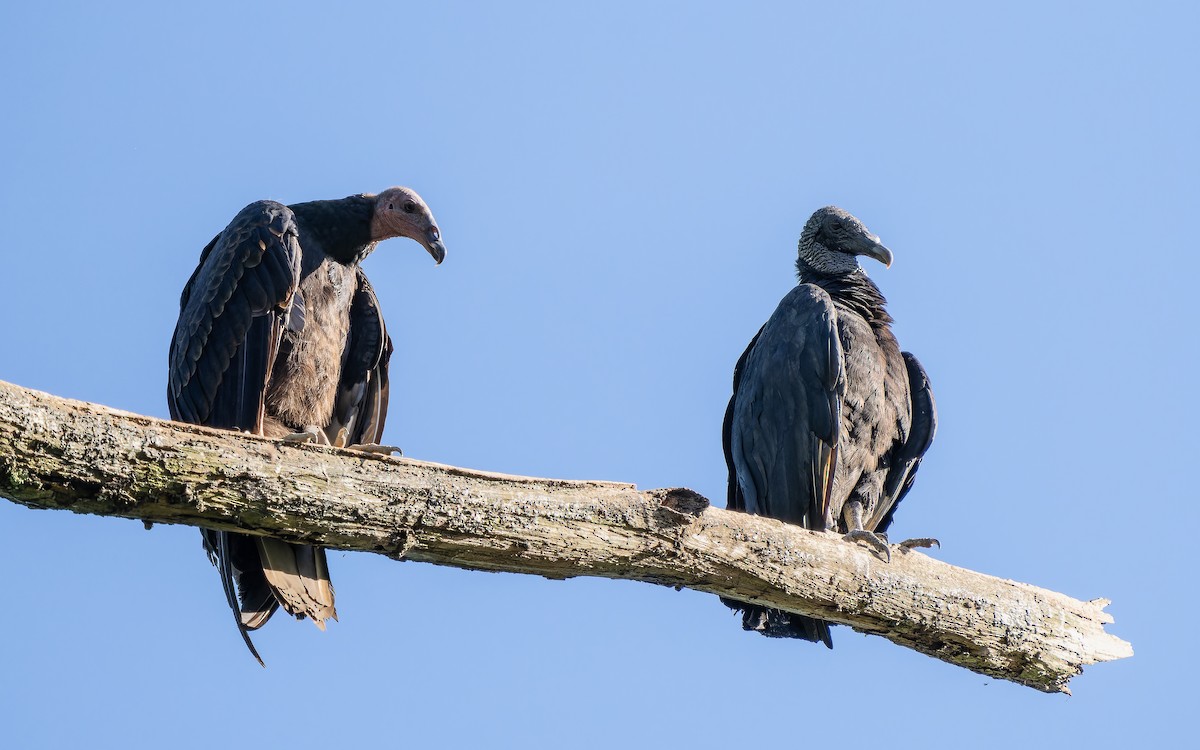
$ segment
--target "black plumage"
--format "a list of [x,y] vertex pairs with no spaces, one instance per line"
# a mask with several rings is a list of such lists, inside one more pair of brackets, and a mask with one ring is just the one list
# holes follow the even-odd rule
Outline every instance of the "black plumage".
[[[169,353],[168,403],[173,419],[286,439],[310,439],[343,447],[368,447],[381,439],[388,405],[388,369],[392,348],[376,296],[358,264],[385,238],[404,236],[418,240],[440,264],[446,251],[432,213],[416,193],[406,188],[391,188],[381,193],[285,206],[272,201],[258,201],[244,208],[206,247],[181,296],[180,313]],[[205,547],[219,571],[226,596],[248,648],[261,661],[246,631],[261,627],[279,606],[298,618],[309,617],[320,627],[336,614],[324,549],[264,537],[202,529]]]
[[[841,532],[851,539],[868,543],[890,559],[890,550],[880,536],[890,525],[896,508],[908,491],[936,429],[936,411],[928,379],[917,359],[901,349],[892,333],[883,295],[859,265],[855,256],[864,255],[890,265],[893,254],[852,215],[834,206],[815,211],[801,234],[797,264],[799,281],[752,340],[735,367],[733,390],[723,425],[723,444],[729,473],[728,508],[768,516],[816,530]],[[771,636],[800,638],[832,645],[828,622],[724,599],[726,604],[743,612],[743,627]],[[914,545],[933,540],[911,540]]]

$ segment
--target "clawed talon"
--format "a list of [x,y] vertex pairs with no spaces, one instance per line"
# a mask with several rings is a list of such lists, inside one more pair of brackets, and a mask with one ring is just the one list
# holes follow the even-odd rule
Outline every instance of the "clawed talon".
[[348,432],[345,427],[341,427],[338,431],[332,443],[333,447],[379,455],[389,456],[393,454],[397,454],[404,455],[400,447],[383,445],[372,443],[347,445],[349,439]]
[[314,443],[320,445],[330,445],[328,438],[322,429],[313,425],[308,425],[301,431],[284,436],[282,440],[286,442],[299,443]]
[[878,552],[884,561],[890,563],[890,549],[888,544],[873,532],[857,529],[849,532],[843,536],[843,539],[851,542],[862,543],[870,547],[875,551]]
[[346,447],[347,450],[351,450],[369,453],[377,455],[389,456],[395,454],[403,455],[402,449],[396,446],[373,444],[355,444]]
[[378,455],[389,456],[393,454],[404,454],[399,447],[372,443],[347,445],[348,439],[348,431],[344,427],[339,429],[334,439],[330,441],[324,432],[314,429],[289,434],[281,438],[282,441],[292,443],[314,443],[322,445],[329,445],[333,447]]
[[936,547],[940,548],[940,541],[934,538],[913,538],[902,541],[898,545],[902,551],[906,552],[914,548],[929,548]]
[[863,543],[870,547],[886,562],[890,563],[891,557],[887,537],[864,529],[862,520],[863,510],[861,502],[857,500],[850,500],[845,503],[842,510],[846,525],[851,530],[843,536],[843,540],[859,543]]

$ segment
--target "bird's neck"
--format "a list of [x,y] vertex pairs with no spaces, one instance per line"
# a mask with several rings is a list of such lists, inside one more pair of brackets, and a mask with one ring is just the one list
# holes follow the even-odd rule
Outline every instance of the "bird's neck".
[[372,251],[377,243],[371,239],[371,222],[374,211],[375,200],[361,194],[341,199],[312,201],[289,206],[296,216],[301,228],[318,242],[325,254],[344,264],[356,264]]
[[886,310],[886,299],[875,284],[861,268],[849,273],[823,274],[808,268],[800,268],[799,282],[815,284],[825,290],[837,305],[848,308],[858,313],[872,325],[888,325],[893,320]]

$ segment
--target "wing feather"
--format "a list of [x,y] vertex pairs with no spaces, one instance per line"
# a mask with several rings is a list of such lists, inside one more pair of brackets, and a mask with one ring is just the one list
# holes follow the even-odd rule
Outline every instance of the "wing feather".
[[911,488],[923,456],[931,445],[936,432],[937,422],[936,405],[927,373],[914,355],[908,352],[902,354],[907,373],[911,403],[911,425],[906,439],[897,452],[885,480],[879,504],[868,521],[867,528],[880,532],[886,531],[893,519],[896,509]]
[[740,377],[727,421],[730,470],[742,499],[740,509],[821,530],[825,528],[839,435],[842,385],[841,347],[836,330],[836,312],[827,293],[815,285],[801,284],[785,296],[744,357]]
[[737,481],[736,467],[732,456],[732,432],[733,418],[743,371],[748,358],[762,332],[761,327],[739,358],[735,366],[733,378],[733,391],[724,416],[722,428],[722,436],[723,450],[728,471],[727,500],[727,508],[731,510],[745,511],[745,502]]
[[393,349],[375,292],[360,267],[358,271],[357,287],[350,309],[350,328],[345,350],[333,423],[329,431],[334,434],[343,428],[347,431],[348,443],[380,443],[383,434],[389,397],[388,370]]
[[[746,349],[734,370],[734,390],[723,422],[723,446],[729,473],[728,508],[768,516],[822,530],[829,527],[829,504],[838,458],[841,400],[844,389],[842,350],[836,327],[836,313],[829,295],[817,286],[802,284],[789,293]],[[724,598],[722,603],[742,613],[743,628],[774,637],[794,637],[833,646],[828,622]]]
[[[261,432],[266,391],[291,303],[295,299],[300,275],[301,254],[294,217],[287,207],[269,200],[249,204],[202,251],[199,263],[181,294],[179,319],[169,348],[168,403],[172,419],[217,427]],[[226,597],[242,637],[255,659],[263,663],[247,632],[263,624],[278,605],[263,572],[253,540],[242,535],[207,529],[201,531],[207,551],[219,572]]]
[[300,254],[295,223],[287,206],[262,200],[246,207],[203,251],[200,263],[181,295],[181,312],[170,347],[168,401],[173,419],[212,426],[239,429],[255,429],[261,417],[261,407],[287,311],[299,282]]

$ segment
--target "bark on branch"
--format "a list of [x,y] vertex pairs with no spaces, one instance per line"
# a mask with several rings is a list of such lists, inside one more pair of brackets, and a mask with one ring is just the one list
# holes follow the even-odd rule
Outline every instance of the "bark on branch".
[[1083,602],[1055,592],[962,569],[914,552],[895,551],[888,565],[862,547],[776,521],[712,508],[704,498],[687,489],[638,490],[629,484],[516,477],[397,458],[378,458],[330,448],[295,445],[145,417],[48,395],[0,382],[0,495],[26,506],[230,529],[456,567],[536,574],[559,579],[583,575],[636,580],[695,589],[845,624],[968,669],[1049,692],[1069,692],[1066,683],[1086,665],[1133,655],[1131,645],[1104,631],[1106,600]]

